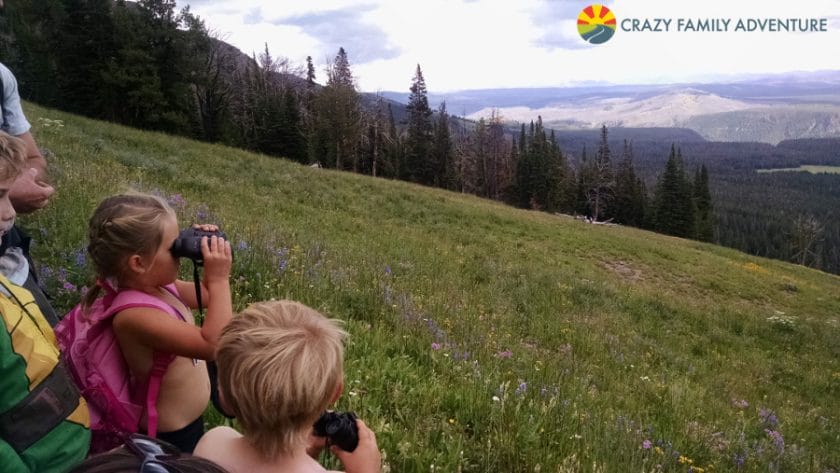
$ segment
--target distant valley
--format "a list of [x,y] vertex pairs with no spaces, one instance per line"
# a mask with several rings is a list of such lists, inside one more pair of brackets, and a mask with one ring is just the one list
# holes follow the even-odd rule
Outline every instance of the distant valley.
[[[746,78],[725,83],[616,86],[606,85],[558,88],[471,90],[442,94],[429,94],[430,103],[435,104],[445,101],[450,113],[477,120],[495,113],[505,121],[527,123],[541,116],[547,127],[570,130],[595,128],[605,124],[609,127],[675,127],[692,129],[708,141],[754,141],[775,144],[788,139],[840,137],[840,72],[793,73]],[[381,94],[390,99],[405,102],[407,94],[388,92]]]

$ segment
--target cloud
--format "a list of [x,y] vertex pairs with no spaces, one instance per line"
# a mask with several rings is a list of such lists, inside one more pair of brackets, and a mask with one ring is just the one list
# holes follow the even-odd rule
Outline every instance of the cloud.
[[593,47],[581,38],[577,31],[576,21],[580,13],[586,6],[599,2],[574,0],[542,0],[536,7],[531,16],[531,20],[536,28],[541,31],[541,36],[531,43],[536,47],[549,50],[558,49],[566,50],[588,48]]
[[384,60],[396,58],[401,54],[400,48],[391,45],[388,36],[381,27],[363,20],[363,15],[377,7],[373,5],[364,5],[284,17],[269,21],[273,24],[295,26],[300,28],[302,32],[320,42],[323,49],[322,53],[332,56],[338,51],[339,47],[344,47],[352,63],[362,64],[378,60]]
[[243,16],[243,20],[244,24],[248,25],[252,25],[262,23],[264,20],[262,12],[261,7],[257,6],[249,11],[247,14]]

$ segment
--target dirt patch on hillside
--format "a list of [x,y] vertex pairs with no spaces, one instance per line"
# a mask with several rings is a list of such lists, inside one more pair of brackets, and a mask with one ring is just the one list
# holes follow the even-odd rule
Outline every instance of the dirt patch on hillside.
[[634,282],[639,281],[643,279],[643,275],[641,271],[631,266],[627,263],[622,261],[608,261],[603,263],[605,267],[611,270],[617,274],[623,279],[627,281]]

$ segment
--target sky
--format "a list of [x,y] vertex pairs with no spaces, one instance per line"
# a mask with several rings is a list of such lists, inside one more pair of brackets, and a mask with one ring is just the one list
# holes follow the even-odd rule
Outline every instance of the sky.
[[[178,8],[188,5],[213,34],[249,54],[264,50],[266,43],[273,57],[286,57],[293,65],[302,66],[310,55],[316,67],[316,81],[324,83],[324,67],[344,46],[360,91],[407,91],[419,63],[430,93],[472,89],[569,86],[591,83],[644,84],[721,81],[743,75],[795,71],[840,70],[840,0],[811,0],[805,3],[786,0],[618,0],[603,2],[619,19],[673,19],[668,32],[627,32],[619,28],[608,42],[596,45],[585,42],[577,33],[577,17],[591,1],[561,0],[308,0],[300,2],[253,0],[178,0]],[[731,18],[730,31],[738,18],[827,18],[828,32],[697,32],[675,31],[677,19]]]

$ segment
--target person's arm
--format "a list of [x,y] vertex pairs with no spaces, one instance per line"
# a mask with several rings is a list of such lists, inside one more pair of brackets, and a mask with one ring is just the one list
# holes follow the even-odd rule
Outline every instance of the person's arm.
[[26,149],[26,168],[13,186],[10,193],[10,199],[17,213],[24,214],[31,213],[46,206],[56,190],[47,183],[47,164],[38,147],[30,131],[31,125],[26,119],[22,109],[16,80],[9,70],[4,66],[0,65],[0,75],[2,75],[3,88],[2,107],[2,129],[11,135],[16,136],[24,142]]
[[[208,294],[214,295],[209,298],[207,314],[201,327],[182,322],[159,310],[144,308],[135,308],[124,310],[114,317],[115,330],[126,331],[142,344],[156,350],[177,355],[211,360],[215,359],[215,349],[223,328],[230,321],[232,314],[232,303],[229,282],[229,276],[232,261],[230,243],[216,237],[209,238],[203,237],[201,244],[205,268],[205,284]],[[190,292],[189,284],[181,282],[178,295],[188,296]]]
[[205,265],[205,277],[208,289],[214,296],[209,304],[206,318],[202,326],[198,327],[174,318],[160,310],[141,307],[123,310],[114,317],[114,329],[120,332],[131,334],[138,342],[155,350],[180,356],[211,360],[215,359],[215,349],[223,327],[230,321],[232,314],[232,304],[228,280],[231,260],[230,244],[213,236],[209,245],[206,236],[202,241],[202,249]]
[[38,174],[35,180],[42,181],[46,181],[47,177],[47,163],[32,135],[30,131],[28,131],[16,136],[23,141],[26,146],[26,161],[27,167],[38,169]]

